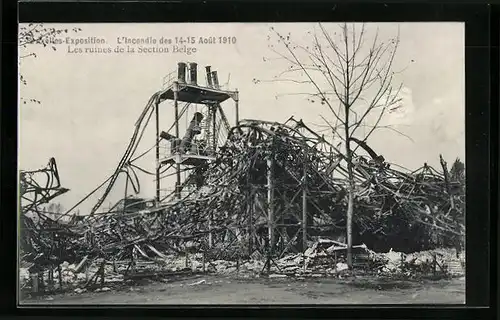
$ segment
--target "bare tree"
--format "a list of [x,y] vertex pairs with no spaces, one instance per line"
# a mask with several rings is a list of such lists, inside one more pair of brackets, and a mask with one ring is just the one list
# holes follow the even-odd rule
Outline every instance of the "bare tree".
[[[82,30],[80,28],[62,29],[51,27],[46,27],[41,23],[31,23],[27,25],[20,25],[19,30],[18,38],[19,56],[19,60],[31,57],[36,59],[37,55],[32,49],[36,46],[41,46],[45,48],[49,48],[55,51],[57,50],[56,45],[58,39],[62,34],[66,34],[72,32],[78,32]],[[21,97],[19,101],[23,104],[27,104],[29,102],[38,104],[42,103],[37,99]],[[20,73],[19,75],[21,84],[27,86],[27,79]]]
[[[278,46],[270,45],[271,50],[289,63],[289,67],[278,76],[276,81],[288,81],[308,86],[305,93],[310,101],[319,102],[326,107],[330,114],[329,119],[324,119],[331,130],[335,140],[340,140],[339,146],[343,144],[348,173],[347,238],[347,254],[348,266],[352,268],[352,247],[353,243],[352,230],[354,205],[356,188],[353,170],[353,161],[354,153],[360,144],[364,143],[375,130],[383,128],[394,129],[380,124],[384,115],[399,108],[399,92],[403,85],[393,86],[394,78],[393,63],[399,43],[399,29],[396,37],[385,41],[380,41],[378,28],[371,42],[366,36],[366,25],[344,24],[339,25],[339,30],[332,32],[320,23],[317,30],[308,33],[310,45],[299,45],[293,42],[290,34],[284,35],[272,28],[273,38],[278,42]],[[352,141],[359,143],[354,148]]]

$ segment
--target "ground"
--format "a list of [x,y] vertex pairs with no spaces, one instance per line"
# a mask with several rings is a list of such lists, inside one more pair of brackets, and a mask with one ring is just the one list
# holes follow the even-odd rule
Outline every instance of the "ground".
[[270,279],[241,279],[230,277],[199,275],[181,279],[166,279],[159,281],[147,281],[141,284],[133,286],[124,286],[105,292],[85,292],[80,294],[72,293],[61,294],[23,300],[20,304],[48,304],[55,305],[59,304],[84,305],[107,304],[171,304],[175,305],[186,304],[463,304],[465,300],[465,278],[459,278],[440,280],[392,280],[376,278],[367,278],[359,277],[355,279],[321,278],[299,279],[288,278]]

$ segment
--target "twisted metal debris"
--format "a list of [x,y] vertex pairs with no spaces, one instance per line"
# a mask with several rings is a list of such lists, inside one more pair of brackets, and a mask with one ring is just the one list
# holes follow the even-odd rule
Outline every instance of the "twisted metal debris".
[[[78,262],[84,257],[109,261],[126,261],[132,268],[136,260],[161,261],[169,254],[183,254],[189,251],[204,252],[209,260],[243,258],[257,253],[268,256],[268,261],[292,253],[303,252],[317,237],[331,237],[345,230],[346,197],[348,181],[346,159],[336,147],[301,122],[292,118],[283,124],[253,120],[240,121],[238,126],[232,128],[225,144],[218,152],[216,161],[196,169],[186,181],[185,190],[192,190],[183,199],[136,212],[117,211],[90,215],[79,221],[62,222],[39,213],[38,205],[68,190],[60,188],[54,161],[50,171],[57,179],[56,185],[38,186],[26,178],[27,172],[21,174],[21,194],[31,193],[38,195],[22,208],[22,250],[29,254],[22,258],[40,266],[58,265],[63,261]],[[354,217],[355,242],[364,243],[373,249],[387,250],[391,248],[409,251],[456,246],[464,238],[464,167],[458,159],[449,171],[445,162],[441,157],[442,172],[427,165],[413,172],[404,172],[395,169],[362,141],[355,139],[362,151],[355,150],[354,174],[356,187]],[[33,211],[38,214],[35,220],[32,215]]]

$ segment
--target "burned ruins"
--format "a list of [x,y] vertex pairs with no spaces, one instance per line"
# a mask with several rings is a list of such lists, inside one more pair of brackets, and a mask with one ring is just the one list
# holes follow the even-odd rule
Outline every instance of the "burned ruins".
[[[20,268],[26,272],[22,286],[37,291],[75,286],[85,288],[144,277],[196,272],[247,273],[257,276],[305,276],[315,274],[326,276],[359,270],[387,273],[439,272],[448,274],[463,273],[465,228],[465,166],[459,159],[449,164],[441,157],[439,169],[425,164],[415,172],[403,169],[372,149],[367,141],[350,138],[355,147],[352,159],[355,181],[353,228],[353,264],[350,269],[345,263],[347,248],[345,237],[348,184],[347,159],[343,152],[301,120],[293,117],[282,123],[239,118],[239,91],[226,91],[220,87],[217,72],[206,66],[206,85],[199,84],[197,63],[180,63],[176,72],[165,79],[165,87],[153,95],[140,115],[129,144],[114,173],[91,194],[102,192],[91,212],[75,215],[78,205],[57,217],[43,209],[44,204],[69,191],[62,186],[54,158],[45,169],[20,172]],[[149,200],[133,196],[138,171],[148,171],[134,163],[141,155],[136,153],[150,119],[155,119],[156,132],[154,149],[156,160],[155,183],[156,195]],[[127,177],[124,199],[107,211],[100,208],[119,177]],[[175,120],[171,128],[160,128],[159,110],[172,114]],[[165,175],[176,178],[173,190],[165,188]],[[235,108],[235,118],[232,122],[225,115],[224,108]],[[180,121],[189,123],[181,133]]]

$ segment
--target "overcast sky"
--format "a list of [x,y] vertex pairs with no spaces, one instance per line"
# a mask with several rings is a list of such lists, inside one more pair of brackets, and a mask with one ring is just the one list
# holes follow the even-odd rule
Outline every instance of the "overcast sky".
[[[134,53],[86,54],[68,53],[68,44],[58,44],[56,52],[49,47],[33,46],[28,49],[38,56],[21,59],[21,73],[29,83],[19,89],[22,98],[37,98],[42,104],[27,104],[20,107],[19,161],[21,169],[33,170],[43,167],[51,156],[56,158],[63,186],[72,190],[58,199],[66,209],[85,196],[113,172],[124,152],[134,129],[134,124],[153,93],[161,89],[163,76],[175,70],[178,61],[194,61],[202,67],[208,64],[218,71],[221,84],[227,84],[228,89],[238,89],[240,93],[240,118],[262,119],[283,122],[291,116],[311,124],[322,124],[321,115],[329,117],[328,111],[318,104],[313,105],[300,96],[275,96],[295,90],[290,84],[273,82],[253,83],[253,79],[271,79],[288,66],[281,60],[268,60],[274,55],[268,48],[269,24],[159,24],[114,24],[44,25],[59,28],[79,27],[83,31],[69,36],[79,38],[96,37],[105,39],[107,43],[99,46],[115,48],[116,38],[124,36],[132,38],[151,36],[155,38],[196,37],[221,36],[236,37],[236,44],[218,44],[194,45],[198,51],[190,56],[183,53]],[[368,37],[372,36],[378,26],[380,39],[384,40],[397,34],[399,25],[401,41],[394,65],[395,70],[405,69],[394,81],[403,83],[401,110],[386,117],[383,121],[409,136],[412,140],[388,130],[379,132],[370,138],[369,145],[391,162],[414,170],[426,162],[437,167],[440,153],[451,163],[456,157],[465,158],[464,28],[462,23],[387,23],[367,25]],[[309,42],[307,35],[317,24],[302,24],[273,24],[283,33],[290,33],[300,41]],[[154,197],[154,182],[151,176],[141,175],[141,196]],[[138,151],[147,149],[154,144],[154,125],[150,124]],[[166,130],[173,122],[173,111],[166,105],[161,117],[161,129]],[[117,201],[123,194],[123,181],[117,184],[117,189],[104,204]],[[140,164],[149,170],[154,171],[154,154],[150,153]],[[234,108],[230,101],[223,105],[230,122],[234,121]],[[97,198],[93,197],[80,208],[84,211],[92,207]],[[204,83],[204,75],[200,72],[200,82]]]

